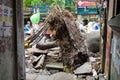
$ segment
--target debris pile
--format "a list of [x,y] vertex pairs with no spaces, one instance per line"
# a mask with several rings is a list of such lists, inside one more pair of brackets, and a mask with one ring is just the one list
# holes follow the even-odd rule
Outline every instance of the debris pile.
[[37,48],[32,48],[26,49],[26,57],[25,55],[26,59],[26,67],[29,68],[40,69],[44,69],[45,65],[45,64],[50,63],[56,62],[59,58],[59,52],[60,48],[58,47],[54,47],[56,48],[50,48],[45,50],[41,50]]
[[[70,78],[70,79],[74,80],[74,79],[76,80],[76,75],[78,79],[78,80],[80,79],[93,80],[98,79],[100,70],[101,60],[101,56],[100,56],[98,48],[92,46],[92,50],[91,48],[91,44],[89,44],[87,43],[92,43],[93,38],[94,39],[93,44],[96,40],[98,46],[99,41],[98,40],[98,36],[96,36],[90,37],[88,36],[92,34],[87,34],[87,38],[86,40],[87,44],[88,48],[91,52],[87,52],[85,44],[84,39],[81,34],[80,34],[74,18],[70,12],[63,10],[62,10],[58,7],[53,7],[50,12],[50,15],[47,22],[48,25],[46,26],[52,31],[52,35],[49,39],[45,37],[45,34],[43,37],[36,45],[31,47],[31,48],[26,49],[25,55],[26,59],[26,68],[31,68],[37,70],[46,70],[50,71],[49,68],[51,68],[52,69],[50,73],[47,76],[51,74],[53,75],[50,76],[49,79],[53,80],[53,78],[56,79]],[[61,69],[63,72],[65,67],[73,68],[72,73],[74,73],[74,75],[69,75],[72,77],[64,77],[63,73],[58,73],[56,72],[60,72]],[[52,74],[53,73],[56,73],[56,74]],[[65,73],[66,74],[68,75],[68,73]],[[96,53],[97,51],[98,53]],[[88,60],[89,58],[89,62]]]
[[[99,72],[99,67],[101,63],[99,63],[100,61],[100,54],[98,57],[94,56],[91,57],[95,57],[95,58],[90,58],[91,61],[89,62],[87,62],[89,57],[87,53],[87,50],[85,44],[84,39],[81,34],[80,34],[74,18],[70,12],[63,10],[62,10],[58,7],[53,7],[50,12],[50,16],[47,23],[50,30],[52,30],[53,33],[51,39],[50,37],[50,41],[41,41],[38,43],[37,43],[35,47],[33,45],[32,48],[26,49],[25,58],[26,56],[26,67],[31,68],[33,68],[37,70],[41,69],[45,69],[47,67],[52,67],[51,63],[55,63],[54,69],[55,68],[64,70],[65,67],[69,68],[73,68],[75,71],[72,70],[72,74],[73,73],[76,75],[81,75],[88,74],[88,77],[85,77],[89,79],[90,76],[93,70],[94,73],[95,71]],[[54,62],[61,63],[62,63],[62,67],[60,66],[61,67],[56,66],[56,63]],[[83,72],[83,74],[81,70],[85,70]],[[95,54],[93,55],[98,55],[99,54]],[[97,49],[96,53],[98,51]],[[58,63],[57,65],[59,65]],[[88,63],[85,63],[86,62]]]
[[[58,61],[63,63],[63,65],[69,67],[73,67],[75,68],[87,61],[88,57],[86,53],[87,53],[86,50],[80,51],[82,50],[80,50],[83,45],[84,47],[84,42],[82,41],[84,41],[82,37],[79,32],[79,30],[77,26],[73,16],[70,12],[63,10],[62,10],[58,7],[53,7],[50,12],[51,15],[50,16],[48,21],[48,25],[53,32],[52,36],[53,40],[52,42],[43,43],[39,42],[36,46],[37,49],[39,49],[38,52],[34,51],[34,49],[33,48],[33,52],[29,52],[27,53],[32,53],[31,55],[27,56],[31,61],[34,67],[34,68],[38,69],[37,68],[41,67],[42,64],[43,66],[43,62],[45,63],[49,63],[54,61]],[[51,48],[55,48],[56,47],[60,47],[60,49],[58,50],[51,50]]]

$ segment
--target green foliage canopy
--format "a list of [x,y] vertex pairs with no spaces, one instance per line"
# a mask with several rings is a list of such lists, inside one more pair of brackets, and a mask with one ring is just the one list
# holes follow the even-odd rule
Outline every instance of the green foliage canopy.
[[24,0],[24,7],[35,6],[40,5],[41,0]]
[[58,4],[60,7],[64,9],[66,6],[69,7],[73,8],[74,10],[76,7],[76,5],[74,0],[24,0],[24,7],[34,6],[43,5],[49,5],[49,6]]

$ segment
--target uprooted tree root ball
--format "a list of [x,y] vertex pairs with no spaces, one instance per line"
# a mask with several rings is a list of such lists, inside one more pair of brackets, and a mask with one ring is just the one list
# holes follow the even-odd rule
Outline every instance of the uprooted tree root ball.
[[[78,50],[75,46],[75,43],[71,36],[69,31],[67,27],[71,27],[72,25],[68,24],[66,26],[66,23],[64,19],[64,18],[69,19],[73,21],[74,19],[71,13],[67,11],[62,11],[58,9],[55,9],[55,8],[51,10],[51,14],[52,14],[50,18],[49,19],[48,24],[50,28],[53,32],[53,36],[56,41],[57,39],[57,44],[60,46],[62,55],[61,58],[62,61],[64,65],[68,66],[69,67],[75,66],[74,67],[78,65],[78,64],[82,64],[82,63],[86,62],[88,57],[87,54],[83,54],[80,56],[79,57],[75,55],[78,55]],[[81,44],[77,44],[79,45],[82,45],[83,40],[80,38]],[[79,60],[82,60],[83,58],[84,60],[82,61]],[[80,62],[81,63],[77,62],[78,61],[80,61]],[[76,27],[73,26],[75,29]],[[78,35],[77,35],[78,37],[80,36]],[[68,26],[69,25],[71,26]],[[74,30],[73,31],[74,33]]]

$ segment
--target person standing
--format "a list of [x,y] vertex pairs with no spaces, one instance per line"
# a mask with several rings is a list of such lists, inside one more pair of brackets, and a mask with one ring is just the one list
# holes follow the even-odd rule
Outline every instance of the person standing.
[[30,33],[30,27],[31,29],[30,22],[31,21],[28,21],[24,28],[25,33]]
[[27,23],[24,28],[25,37],[32,35],[31,34],[31,28],[30,21],[27,21]]

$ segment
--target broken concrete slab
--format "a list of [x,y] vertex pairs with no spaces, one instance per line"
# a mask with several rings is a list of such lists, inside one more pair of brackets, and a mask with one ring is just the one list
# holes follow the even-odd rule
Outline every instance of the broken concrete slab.
[[76,80],[87,80],[85,79],[79,79],[79,78]]
[[63,69],[63,63],[59,63],[55,62],[55,63],[46,64],[46,68],[53,69]]
[[78,75],[81,74],[87,74],[88,72],[88,74],[92,72],[92,67],[90,62],[87,62],[85,63],[81,66],[76,69],[75,71],[74,69],[74,74]]
[[87,75],[86,80],[94,80],[96,79],[92,76],[88,76]]
[[34,80],[49,80],[49,75],[40,75]]
[[48,70],[44,69],[45,70],[41,69],[39,72],[40,75],[50,75],[51,74]]
[[52,74],[54,74],[60,72],[60,70],[49,69],[51,70],[48,71]]
[[35,80],[38,76],[38,74],[32,74],[34,73],[30,74],[26,73],[26,80]]
[[107,80],[105,75],[100,73],[98,76],[99,76],[99,80]]
[[[42,74],[44,75],[40,74],[34,74],[36,73],[32,74],[28,74],[27,72],[26,80],[78,80],[76,75],[68,73],[63,72],[59,72],[59,73],[54,74],[50,76],[51,75],[46,75]],[[84,79],[82,79],[82,80],[86,80]],[[80,79],[80,80],[81,80],[81,79]]]
[[78,75],[77,77],[80,79],[86,78],[86,75]]
[[49,80],[77,80],[77,76],[73,74],[63,72],[59,72],[59,73],[54,74],[49,77]]
[[26,73],[30,74],[34,73],[32,74],[37,73],[35,74],[39,73],[39,70],[37,70],[33,68],[26,68]]

